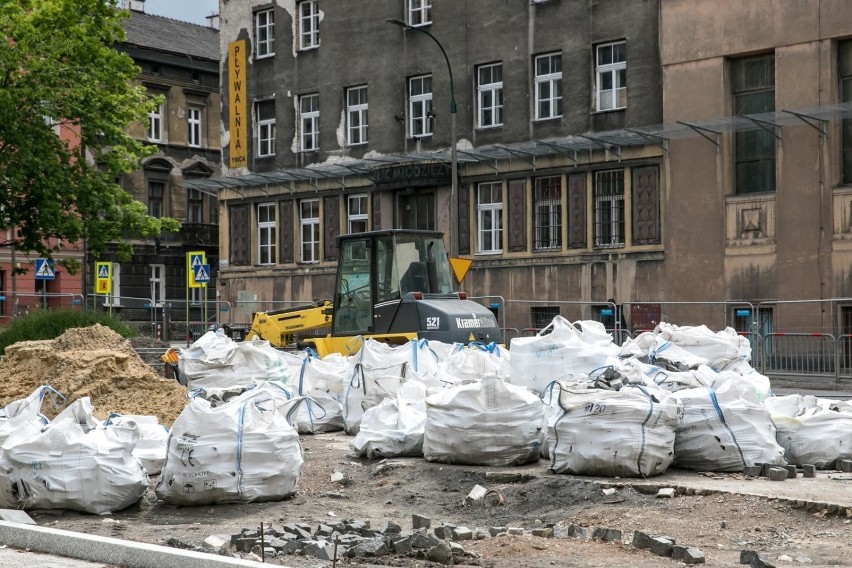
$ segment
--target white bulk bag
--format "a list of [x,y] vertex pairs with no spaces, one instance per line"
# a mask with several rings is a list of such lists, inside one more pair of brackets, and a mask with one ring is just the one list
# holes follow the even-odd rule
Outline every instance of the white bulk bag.
[[169,504],[185,506],[224,503],[242,503],[283,499],[296,491],[303,464],[303,454],[297,431],[287,420],[287,413],[304,399],[288,399],[284,389],[268,384],[263,384],[224,404],[214,407],[202,398],[193,399],[173,423],[169,438],[167,455],[156,490],[157,496]]
[[708,471],[735,472],[762,463],[781,465],[785,464],[783,449],[776,442],[776,431],[765,405],[748,399],[749,385],[741,381],[739,375],[718,378],[713,387],[680,390],[672,395],[683,404],[683,415],[676,431],[675,450],[675,464],[680,467]]
[[9,403],[6,407],[0,409],[0,445],[4,442],[10,434],[17,430],[26,422],[33,422],[37,425],[49,424],[49,420],[41,413],[41,407],[44,399],[47,395],[51,395],[54,404],[58,407],[64,405],[65,397],[48,385],[43,385],[34,390],[31,394],[24,399],[20,399]]
[[141,436],[132,451],[132,455],[139,460],[149,476],[160,474],[165,459],[169,430],[166,426],[159,424],[157,417],[148,415],[126,415],[112,414],[103,422],[104,428],[122,427],[131,423],[135,424]]
[[147,489],[148,478],[140,462],[131,453],[139,438],[138,428],[132,423],[108,429],[100,428],[92,413],[92,405],[89,397],[84,397],[74,402],[47,425],[40,425],[32,421],[24,423],[5,440],[0,453],[0,507],[22,509],[65,509],[97,514],[107,514],[119,511],[137,502]]
[[488,376],[494,376],[508,379],[511,373],[511,358],[509,351],[494,343],[489,344],[471,344],[467,346],[462,346],[440,364],[446,373],[463,381],[478,380]]
[[505,383],[501,378],[487,377],[481,381],[462,385],[440,391],[426,398],[427,417],[424,434],[423,453],[426,460],[435,462],[500,466],[518,465],[537,460],[545,437],[545,405],[538,397],[526,389]]
[[386,457],[405,456],[421,456],[426,418],[425,400],[426,396],[426,387],[422,382],[410,379],[402,382],[395,398],[388,398],[364,412],[358,434],[349,444],[355,455],[370,459]]
[[298,393],[305,396],[315,396],[319,391],[341,403],[344,401],[346,385],[350,376],[350,370],[346,359],[341,357],[327,357],[320,359],[308,353],[301,361],[298,367],[292,370],[291,383],[295,385]]
[[180,351],[178,362],[179,371],[186,380],[188,388],[209,387],[228,387],[238,385],[249,385],[257,381],[278,381],[285,384],[289,381],[290,369],[287,358],[282,352],[272,347],[268,341],[256,339],[244,342],[236,342],[225,336],[221,329],[216,332],[208,332],[187,349]]
[[557,473],[619,477],[648,477],[664,473],[674,458],[675,429],[681,411],[679,403],[662,390],[643,386],[626,386],[617,391],[568,387],[560,391],[559,402],[562,412],[548,432],[550,444],[551,470]]
[[596,370],[613,364],[616,360],[619,350],[601,323],[592,321],[577,322],[581,330],[562,316],[556,316],[550,324],[535,336],[513,338],[510,345],[511,363],[511,376],[509,380],[512,384],[528,388],[536,393],[542,393],[551,382],[579,373],[589,374]]
[[685,326],[681,327],[664,322],[660,322],[655,331],[659,338],[669,341],[692,354],[706,360],[708,365],[718,371],[723,369],[733,362],[740,360],[748,361],[751,356],[751,349],[749,339],[739,334],[731,327],[726,327],[723,331],[713,332],[706,326]]
[[296,395],[307,398],[303,404],[299,405],[295,412],[291,414],[291,422],[297,429],[300,434],[314,434],[320,432],[342,431],[344,427],[343,407],[337,398],[342,392],[342,375],[338,373],[330,373],[329,370],[346,371],[346,367],[325,362],[312,356],[304,358],[295,378]]
[[812,464],[820,468],[830,465],[836,459],[852,459],[852,406],[850,402],[796,394],[769,398],[765,402],[777,431],[776,436],[779,443],[784,449],[786,458],[795,465]]

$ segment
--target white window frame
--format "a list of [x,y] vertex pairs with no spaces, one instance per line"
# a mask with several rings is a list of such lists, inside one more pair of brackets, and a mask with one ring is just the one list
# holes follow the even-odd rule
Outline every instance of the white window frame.
[[[596,79],[596,95],[595,108],[597,112],[623,109],[627,107],[626,62],[626,41],[622,40],[599,45],[595,49]],[[601,59],[606,50],[610,51],[612,62],[602,64]],[[620,61],[614,61],[617,51],[616,46],[623,46],[622,52],[624,59]],[[606,77],[609,77],[611,89],[603,89],[603,84]],[[620,78],[623,74],[624,84],[620,86]]]
[[408,16],[408,24],[413,27],[418,27],[430,25],[432,23],[431,16],[432,0],[407,0],[408,8],[407,12]]
[[149,121],[147,132],[147,140],[153,142],[162,142],[163,138],[163,124],[164,104],[160,103],[156,108],[150,111],[148,115]]
[[[276,120],[273,112],[273,118],[260,119],[260,106],[271,101],[267,100],[265,101],[259,101],[255,103],[255,114],[257,118],[256,122],[257,136],[256,152],[258,157],[275,156]],[[274,99],[273,102],[272,100],[274,110]]]
[[503,222],[502,218],[503,204],[503,182],[482,182],[477,185],[477,215],[478,249],[479,253],[491,254],[502,253],[503,249]]
[[[621,169],[599,171],[595,172],[594,187],[594,215],[595,219],[594,232],[594,248],[615,248],[625,246],[626,239],[625,214],[626,199],[625,194],[625,171]],[[606,188],[610,188],[616,183],[621,186],[618,192]],[[606,232],[607,240],[603,239],[602,230],[605,226],[607,228]]]
[[107,306],[118,307],[122,307],[121,298],[121,280],[120,263],[112,263],[111,272],[112,281],[111,292],[104,305]]
[[276,237],[277,233],[276,212],[276,203],[261,203],[257,205],[257,251],[258,265],[265,266],[274,265],[276,256]]
[[320,44],[319,35],[319,25],[320,21],[319,17],[318,0],[303,0],[298,3],[299,15],[299,50],[306,50],[318,48]]
[[[355,194],[347,196],[347,228],[348,234],[369,231],[368,198],[368,194]],[[357,230],[352,226],[356,223],[363,223],[363,230]]]
[[254,13],[255,33],[255,58],[258,59],[271,57],[275,55],[274,46],[274,12],[272,8],[259,11]]
[[189,106],[187,109],[187,140],[188,146],[195,147],[202,147],[202,108],[197,106]]
[[[477,88],[477,128],[490,128],[502,126],[503,96],[502,62],[477,66],[476,70]],[[488,69],[490,77],[487,81],[483,81],[483,73]],[[499,71],[500,80],[494,80],[495,70]],[[490,97],[490,103],[486,102]]]
[[347,130],[347,146],[353,146],[368,143],[368,87],[365,85],[355,87],[347,88],[345,92],[346,104]]
[[320,117],[319,102],[319,94],[316,93],[299,96],[299,116],[301,152],[314,152],[319,150],[319,121]]
[[[561,53],[554,52],[536,56],[534,60],[535,82],[535,120],[547,120],[557,118],[562,116],[561,106],[562,102],[562,68]],[[548,59],[550,72],[539,74],[539,61]],[[549,110],[547,114],[541,113],[541,105],[546,102]],[[558,61],[560,70],[556,72],[552,71],[554,61]]]
[[150,264],[151,271],[150,282],[150,299],[152,308],[156,308],[163,307],[165,302],[166,286],[166,269],[165,264]]
[[[409,134],[411,138],[427,137],[432,135],[431,121],[432,113],[432,75],[428,74],[409,78]],[[420,132],[416,132],[418,124],[420,128]],[[428,93],[426,90],[428,85]]]
[[320,260],[319,256],[320,250],[320,224],[319,199],[308,199],[299,201],[300,225],[300,259],[302,263],[318,263]]

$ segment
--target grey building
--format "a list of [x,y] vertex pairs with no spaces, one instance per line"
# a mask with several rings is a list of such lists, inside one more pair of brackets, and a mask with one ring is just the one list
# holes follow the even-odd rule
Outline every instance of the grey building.
[[[452,253],[475,261],[462,286],[472,296],[583,302],[586,317],[605,317],[607,300],[623,302],[650,296],[665,262],[662,207],[664,144],[643,128],[663,121],[662,74],[659,40],[660,2],[562,0],[521,2],[401,0],[381,2],[305,0],[287,3],[251,1],[221,3],[223,178],[191,183],[191,187],[218,191],[221,216],[218,294],[234,306],[233,321],[249,321],[251,311],[331,296],[337,257],[334,238],[341,233],[396,227],[442,230]],[[510,326],[541,325],[560,309],[553,304],[516,304],[505,316]],[[453,164],[458,169],[457,184],[452,183]]]
[[[186,187],[187,181],[206,178],[218,172],[221,163],[220,150],[219,41],[217,29],[144,13],[144,1],[134,0],[126,4],[130,16],[123,23],[127,40],[117,47],[132,57],[141,70],[138,80],[152,96],[163,96],[163,103],[149,115],[146,123],[133,126],[131,134],[157,147],[157,153],[143,161],[142,169],[125,176],[122,181],[124,187],[137,201],[147,204],[149,216],[175,218],[183,223],[180,232],[157,239],[128,238],[135,248],[131,262],[120,263],[110,254],[99,260],[114,261],[112,294],[102,302],[133,320],[151,321],[161,334],[165,306],[170,305],[174,319],[185,320],[187,301],[194,321],[204,318],[204,300],[215,300],[215,282],[206,287],[187,287],[187,252],[201,252],[208,263],[218,264],[218,203],[214,191]],[[101,304],[103,296],[96,296],[96,301]]]

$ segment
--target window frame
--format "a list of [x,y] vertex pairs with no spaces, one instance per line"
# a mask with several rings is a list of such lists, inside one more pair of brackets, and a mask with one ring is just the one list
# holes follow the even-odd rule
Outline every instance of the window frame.
[[[432,79],[432,74],[425,74],[408,78],[409,96],[409,138],[423,138],[432,136],[432,104],[433,100]],[[415,83],[419,83],[421,92],[415,93]],[[419,124],[422,131],[417,134],[415,126]],[[426,81],[428,78],[428,93],[426,90]]]
[[164,103],[160,103],[156,108],[149,111],[148,116],[149,122],[146,137],[149,142],[163,142],[163,127]]
[[[733,151],[732,156],[734,191],[736,195],[751,195],[757,193],[775,193],[777,189],[777,177],[778,151],[775,137],[777,133],[765,128],[757,128],[752,130],[738,131],[733,134]],[[777,86],[775,53],[771,52],[738,58],[731,60],[731,100],[734,115],[751,114],[758,112],[773,112],[776,107]],[[761,60],[771,63],[771,85],[752,85],[738,87],[738,81],[741,75],[752,82],[760,73],[746,72],[745,65]],[[748,164],[757,165],[757,184],[753,185],[746,182],[748,171],[740,167]],[[756,111],[744,112],[745,107],[765,99],[760,96],[771,94],[771,103]],[[771,147],[771,158],[769,152],[761,152],[760,146],[767,148]]]
[[[319,122],[320,118],[319,101],[319,93],[311,93],[299,96],[299,119],[300,141],[300,152],[315,152],[319,150]],[[316,104],[309,110],[305,110],[305,102],[312,102]],[[306,143],[310,140],[310,144]]]
[[[627,105],[627,65],[626,40],[620,40],[605,43],[595,46],[595,112],[605,112],[625,109]],[[600,63],[602,50],[610,48],[612,55],[612,62],[604,64]],[[615,61],[617,46],[623,46],[622,52],[624,57],[622,61]],[[611,88],[603,90],[603,79],[609,74],[611,81]],[[605,94],[609,96],[611,106],[604,106],[602,98]],[[619,105],[619,92],[623,93],[623,104]],[[624,86],[617,86],[623,74]]]
[[[148,179],[147,184],[147,213],[149,217],[162,218],[164,215],[164,205],[166,193],[166,189],[167,181],[160,179]],[[159,195],[155,195],[155,189],[159,187]]]
[[[561,175],[538,177],[534,179],[533,188],[533,251],[560,251],[563,245],[562,230],[563,220],[562,209],[564,189]],[[558,181],[558,196],[552,195],[554,187],[548,185],[544,186],[545,179],[549,182]],[[544,196],[542,192],[552,193]]]
[[164,307],[166,298],[166,268],[165,264],[150,264],[150,296],[151,306],[154,308]]
[[[353,194],[346,196],[347,200],[346,213],[347,211],[347,234],[365,232],[369,230],[369,213],[368,215],[369,199],[368,194],[364,193],[362,194]],[[364,230],[354,230],[353,224],[363,222],[364,226]],[[353,203],[359,203],[358,207],[353,209]],[[356,208],[358,212],[352,212]]]
[[[534,115],[536,121],[541,121],[561,118],[563,110],[562,105],[563,101],[562,86],[563,75],[562,66],[562,52],[552,52],[534,56],[534,102],[535,106]],[[547,73],[539,74],[539,60],[550,59],[548,66],[551,70]],[[548,102],[549,114],[545,115],[540,113],[541,105],[544,101]],[[542,89],[544,85],[548,85],[549,94],[546,99],[542,95]],[[553,72],[552,70],[554,61],[558,61],[559,72]]]
[[[299,26],[299,49],[302,51],[316,49],[320,47],[319,28],[320,21],[319,17],[318,0],[302,0],[298,2]],[[308,13],[304,10],[309,7]]]
[[[276,116],[275,99],[268,99],[255,102],[256,132],[256,157],[267,157],[275,155],[276,127]],[[260,119],[262,105],[271,105],[272,111],[272,118]]]
[[261,266],[275,265],[277,244],[276,240],[277,230],[277,208],[274,202],[257,203],[256,209],[257,237],[257,264]]
[[122,307],[121,298],[121,264],[113,262],[111,265],[111,291],[105,300],[104,306],[117,307]]
[[[838,41],[837,53],[838,69],[838,99],[841,103],[852,102],[852,39]],[[852,185],[852,118],[840,119],[841,128],[840,145],[840,182],[844,185]]]
[[[304,264],[315,264],[320,262],[320,201],[317,197],[310,199],[304,199],[299,201],[300,245],[300,262]],[[310,208],[307,212],[310,216],[306,216],[306,212],[305,205]]]
[[[477,249],[479,254],[498,254],[503,252],[503,221],[502,217],[503,209],[503,182],[498,181],[494,182],[481,182],[476,185],[477,213]],[[483,202],[483,190],[489,191],[489,201]],[[491,222],[489,227],[485,227],[487,221]],[[490,240],[491,246],[487,246],[486,242]],[[495,192],[498,199],[495,201]]]
[[[625,170],[623,168],[594,171],[593,194],[593,214],[594,218],[593,235],[594,248],[599,249],[622,248],[626,245],[626,205]],[[614,182],[617,186],[617,191],[601,191],[605,183],[608,189]],[[607,176],[611,179],[602,179]],[[603,215],[608,211],[609,215]]]
[[432,4],[431,0],[407,0],[407,22],[410,27],[422,27],[430,25],[432,24],[431,13]]
[[[483,129],[499,127],[503,125],[503,95],[502,62],[496,62],[482,65],[476,67],[477,95],[477,128]],[[482,71],[488,69],[492,69],[491,76],[491,81],[487,83],[482,82]],[[494,69],[499,69],[499,73],[500,77],[499,81],[493,81]],[[484,118],[486,112],[490,112],[491,120],[487,124]],[[484,99],[490,94],[491,99],[491,104],[487,105]]]
[[201,147],[203,138],[202,136],[203,112],[202,107],[193,105],[187,107],[187,145],[191,147]]
[[[368,143],[368,89],[367,85],[359,85],[361,86],[350,87],[345,90],[346,120],[347,146],[363,145]],[[358,101],[353,104],[350,95],[363,92],[363,103],[359,94]],[[353,121],[353,117],[357,117],[357,120]]]
[[186,223],[191,224],[203,224],[204,199],[204,195],[200,190],[193,188],[187,188],[186,195],[187,202],[186,211]]
[[[273,57],[275,55],[274,46],[274,26],[275,20],[273,7],[256,11],[253,16],[254,21],[255,59],[261,59]],[[264,20],[262,24],[261,20]]]

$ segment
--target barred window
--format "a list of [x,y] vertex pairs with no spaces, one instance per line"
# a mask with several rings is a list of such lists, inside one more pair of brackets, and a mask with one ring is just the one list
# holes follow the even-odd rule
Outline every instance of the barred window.
[[562,244],[561,234],[562,216],[561,209],[562,187],[560,175],[551,177],[537,178],[535,181],[533,202],[534,220],[534,250],[549,250],[560,249]]
[[595,173],[594,199],[594,213],[595,217],[594,236],[595,247],[605,248],[610,247],[623,247],[625,242],[624,208],[625,204],[624,193],[624,170],[608,170]]

